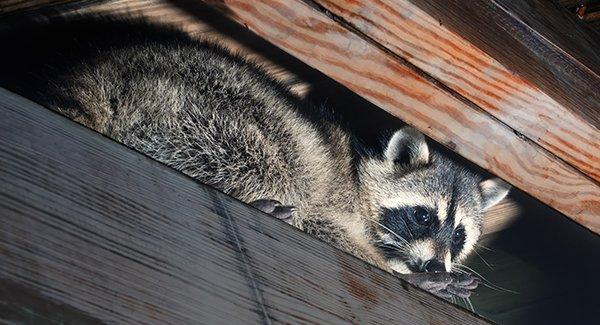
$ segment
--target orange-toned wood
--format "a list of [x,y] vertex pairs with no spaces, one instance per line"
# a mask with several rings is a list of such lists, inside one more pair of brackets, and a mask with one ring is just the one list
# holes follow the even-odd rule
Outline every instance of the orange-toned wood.
[[449,29],[407,0],[367,0],[359,2],[344,0],[316,0],[314,1],[346,21],[358,30],[460,94],[503,122],[594,179],[600,182],[600,130],[566,106],[556,101],[524,78],[512,72],[486,53]]
[[226,0],[222,1],[207,1],[256,33],[333,78],[374,103],[418,128],[430,136],[486,169],[493,172],[594,231],[600,233],[600,187],[588,177],[536,144],[515,133],[513,129],[502,123],[478,107],[474,107],[455,97],[443,87],[406,63],[338,24],[322,12],[301,1],[285,0],[263,0],[250,3],[246,1]]

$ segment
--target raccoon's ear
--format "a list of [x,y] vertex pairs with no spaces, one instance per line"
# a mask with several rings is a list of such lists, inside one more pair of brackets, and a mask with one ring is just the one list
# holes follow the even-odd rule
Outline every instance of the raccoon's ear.
[[387,145],[385,152],[385,158],[397,164],[412,166],[427,164],[429,161],[429,149],[424,136],[417,130],[411,127],[404,127],[393,134]]
[[508,193],[511,187],[509,184],[498,178],[493,178],[491,179],[485,180],[479,183],[480,191],[481,189],[483,210],[486,210],[493,206],[502,200]]

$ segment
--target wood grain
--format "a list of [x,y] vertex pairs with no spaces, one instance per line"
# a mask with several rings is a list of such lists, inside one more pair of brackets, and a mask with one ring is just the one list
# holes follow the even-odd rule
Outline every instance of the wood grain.
[[413,3],[503,64],[532,82],[546,93],[569,108],[575,113],[586,119],[595,127],[600,128],[600,83],[600,36],[580,26],[575,17],[557,8],[555,4],[545,0],[524,0],[520,1],[502,0],[482,0],[470,1],[467,5],[461,0],[420,0]]
[[[263,1],[250,3],[243,1],[207,1],[213,6],[267,40],[338,81],[377,105],[417,127],[433,138],[484,168],[493,172],[594,231],[600,232],[600,189],[598,184],[567,164],[477,107],[465,102],[417,68],[364,39],[333,21],[321,11],[316,10],[301,1],[293,0]],[[94,12],[144,16],[153,21],[165,22],[179,26],[190,33],[194,33],[206,27],[203,6],[194,1],[137,1],[121,0],[93,6],[77,12]]]
[[455,97],[436,83],[396,58],[334,22],[326,15],[301,1],[265,0],[251,3],[230,0],[211,2],[218,8],[226,7],[226,14],[266,39],[341,83],[370,101],[418,128],[434,139],[484,168],[492,172],[565,214],[596,233],[600,232],[600,189],[599,185],[574,168],[520,135],[488,114]]
[[407,0],[369,0],[358,2],[343,0],[314,0],[318,4],[372,39],[409,62],[477,105],[501,121],[597,181],[600,181],[600,130],[566,106],[556,101],[524,78],[513,73],[504,66]]
[[[73,319],[88,322],[178,324],[198,323],[217,324],[246,323],[311,323],[486,324],[484,320],[447,302],[416,289],[396,278],[206,186],[196,183],[188,177],[7,91],[0,89],[0,268],[0,300],[14,303],[1,306],[11,312],[0,315],[0,321],[23,321],[24,310],[13,301],[27,301],[38,314],[25,316],[42,323],[55,319]],[[19,297],[10,298],[9,288],[24,290]]]

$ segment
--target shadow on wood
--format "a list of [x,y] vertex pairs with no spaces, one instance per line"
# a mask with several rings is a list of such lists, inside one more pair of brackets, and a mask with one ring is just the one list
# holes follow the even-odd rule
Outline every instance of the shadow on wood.
[[[5,286],[16,283],[53,304],[66,306],[85,319],[92,318],[105,322],[186,323],[287,323],[386,323],[411,324],[449,323],[472,324],[486,323],[483,319],[407,284],[396,278],[225,195],[203,185],[167,167],[5,90],[0,90],[0,216],[0,282]],[[38,315],[49,320],[55,315]]]

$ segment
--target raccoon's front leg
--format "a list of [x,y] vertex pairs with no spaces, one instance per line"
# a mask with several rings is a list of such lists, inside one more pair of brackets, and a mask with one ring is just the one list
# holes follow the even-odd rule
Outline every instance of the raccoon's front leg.
[[292,224],[294,220],[294,214],[296,210],[295,206],[284,205],[280,202],[276,200],[268,199],[261,199],[253,201],[249,204],[260,210],[289,224]]

